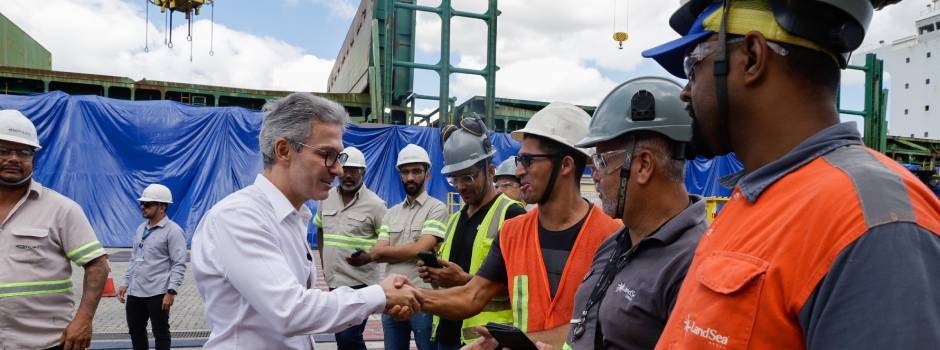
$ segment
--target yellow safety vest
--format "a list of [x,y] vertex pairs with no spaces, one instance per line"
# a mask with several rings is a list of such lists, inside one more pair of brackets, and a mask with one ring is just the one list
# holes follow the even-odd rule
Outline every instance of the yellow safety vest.
[[[518,205],[522,207],[522,203],[508,198],[500,193],[493,204],[487,212],[476,233],[472,250],[470,266],[468,273],[472,275],[478,271],[486,257],[494,240],[498,235],[508,209],[512,205]],[[511,307],[508,293],[504,291],[493,298],[480,313],[462,321],[461,330],[461,338],[464,343],[469,343],[480,336],[474,329],[475,326],[480,326],[490,322],[509,324],[513,322]],[[440,258],[448,261],[453,244],[454,233],[461,212],[457,211],[450,216],[447,226],[447,237],[439,252]],[[432,340],[436,339],[437,330],[440,320],[439,316],[434,316],[432,327]]]

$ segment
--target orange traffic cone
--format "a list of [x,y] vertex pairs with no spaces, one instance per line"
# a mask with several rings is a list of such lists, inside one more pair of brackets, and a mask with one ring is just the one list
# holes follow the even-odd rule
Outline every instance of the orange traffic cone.
[[102,294],[103,297],[116,297],[117,293],[114,285],[112,277],[108,277]]

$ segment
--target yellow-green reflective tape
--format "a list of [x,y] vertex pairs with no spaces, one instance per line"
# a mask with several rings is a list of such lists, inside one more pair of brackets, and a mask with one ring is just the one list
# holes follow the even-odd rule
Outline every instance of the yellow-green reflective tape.
[[314,219],[314,225],[322,228],[322,220],[320,215],[316,215]]
[[324,239],[332,239],[336,240],[349,242],[353,243],[357,243],[374,244],[377,239],[371,238],[362,238],[352,237],[336,234],[324,234]]
[[389,228],[387,225],[383,225],[376,231],[378,238],[378,239],[387,240],[388,240],[390,236],[389,233]]
[[566,342],[563,346],[562,350],[573,350],[573,349],[570,344]]
[[102,255],[106,253],[106,251],[102,248],[100,248],[87,254],[73,261],[78,265],[82,265],[86,263],[93,258],[93,257]]
[[330,246],[343,247],[353,249],[358,249],[367,250],[371,249],[372,245],[356,244],[351,244],[326,240],[324,240],[324,246]]
[[527,331],[528,315],[527,313],[528,309],[528,275],[519,275],[514,277],[514,293],[512,301],[513,307],[513,313],[516,323],[516,327],[525,332]]
[[426,220],[423,225],[422,231],[427,232],[431,232],[436,233],[442,236],[446,235],[446,229],[447,229],[446,225],[436,220]]
[[66,254],[69,259],[75,260],[73,257],[77,255],[85,256],[90,252],[98,249],[103,248],[100,242],[96,240],[88,243],[77,248]]
[[439,221],[435,220],[429,220],[431,219],[424,221],[423,226],[425,228],[432,227],[436,227],[442,230],[446,230],[446,228],[447,228],[445,224]]
[[335,234],[324,234],[324,245],[344,247],[354,249],[359,249],[368,250],[376,243],[376,239],[358,238]]
[[66,279],[62,280],[45,281],[27,282],[21,282],[4,284],[0,284],[0,298],[8,297],[43,294],[48,294],[68,292],[72,289],[72,284],[71,279]]

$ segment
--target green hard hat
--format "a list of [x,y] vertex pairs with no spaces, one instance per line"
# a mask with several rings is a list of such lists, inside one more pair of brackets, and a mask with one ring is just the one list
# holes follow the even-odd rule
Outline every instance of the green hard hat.
[[615,139],[627,133],[642,131],[649,131],[661,134],[676,142],[686,143],[690,142],[692,133],[691,126],[692,120],[685,108],[686,103],[680,100],[681,86],[675,82],[665,78],[655,77],[642,77],[630,80],[616,87],[604,98],[591,119],[588,134],[575,146],[584,148],[593,147],[599,143]]

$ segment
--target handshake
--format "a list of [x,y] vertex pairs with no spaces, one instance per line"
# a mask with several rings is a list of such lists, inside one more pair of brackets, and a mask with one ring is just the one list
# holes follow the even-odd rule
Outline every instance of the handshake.
[[412,285],[407,277],[399,274],[391,274],[379,284],[382,287],[386,297],[386,306],[384,312],[392,316],[397,319],[407,319],[416,313],[421,312],[421,304],[424,299],[420,289]]

